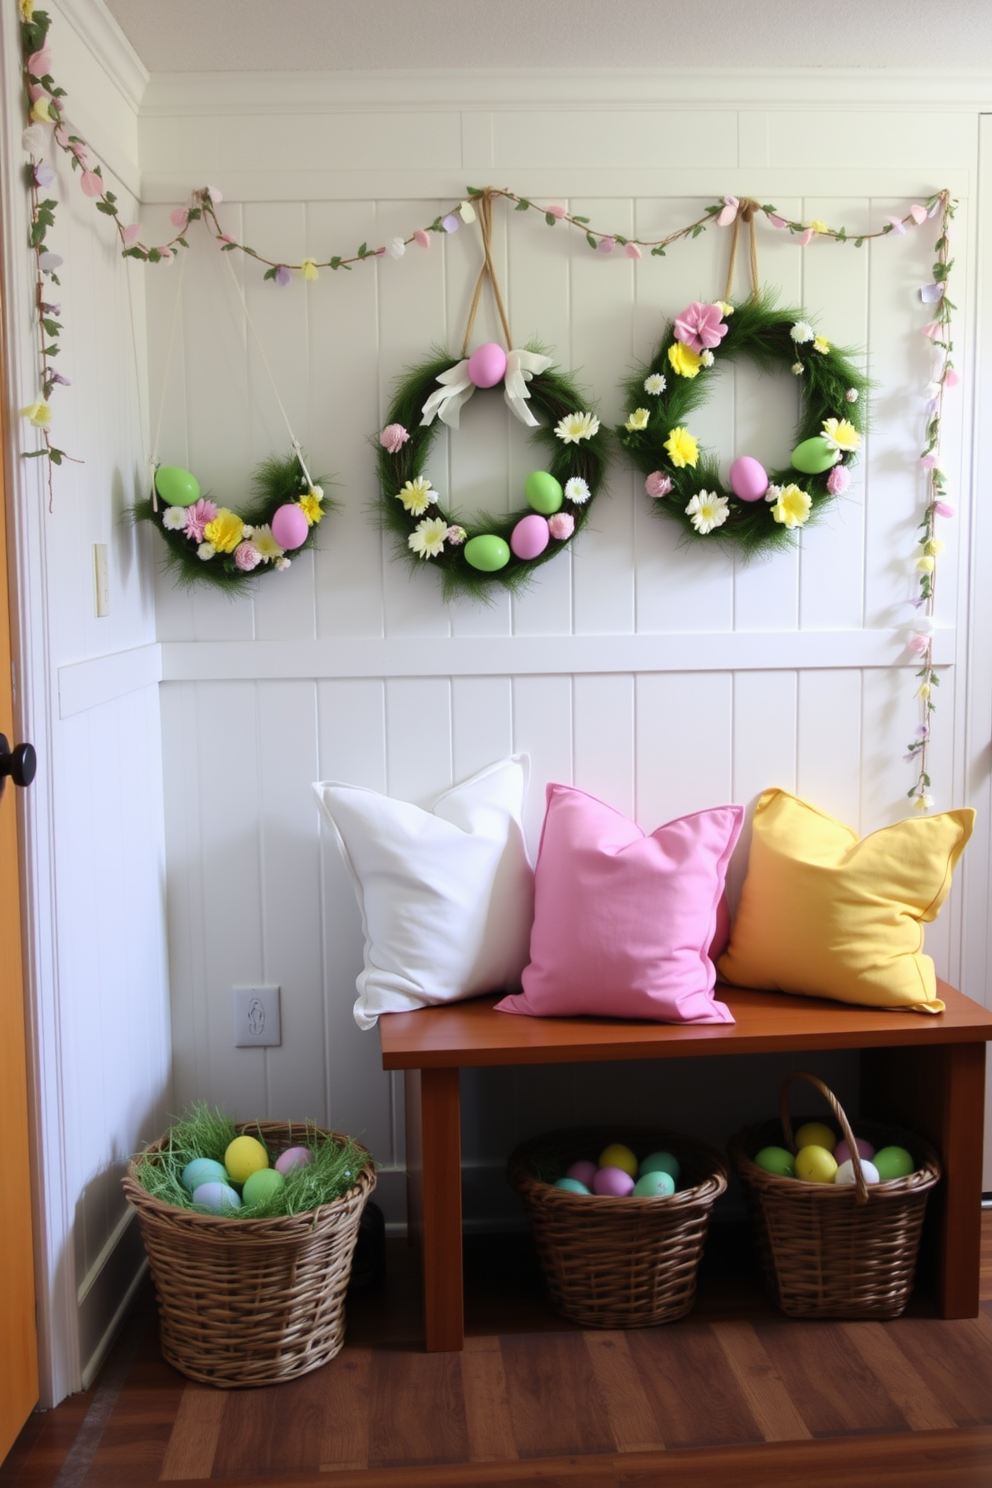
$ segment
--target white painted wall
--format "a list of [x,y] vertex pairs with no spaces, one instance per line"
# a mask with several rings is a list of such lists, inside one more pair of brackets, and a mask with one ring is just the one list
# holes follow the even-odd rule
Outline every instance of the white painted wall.
[[[678,814],[729,799],[749,803],[771,783],[798,791],[866,833],[903,815],[912,776],[901,755],[918,719],[904,644],[914,531],[925,495],[917,459],[927,358],[917,293],[932,259],[933,228],[858,250],[761,232],[761,276],[810,312],[830,339],[862,347],[877,390],[871,435],[851,493],[794,553],[746,569],[717,553],[678,551],[672,528],[650,517],[639,483],[618,459],[586,533],[517,600],[443,605],[433,576],[397,565],[367,513],[376,491],[370,437],[381,427],[394,377],[439,341],[457,348],[481,255],[473,232],[283,291],[194,234],[181,305],[181,341],[164,394],[162,460],[188,465],[217,497],[236,506],[256,461],[289,446],[230,276],[233,267],[311,469],[334,472],[345,510],[328,522],[318,551],[261,580],[254,602],[157,588],[162,661],[173,1013],[177,1092],[253,1114],[311,1116],[364,1136],[386,1169],[379,1192],[391,1221],[402,1220],[403,1110],[398,1083],[381,1073],[376,1035],[358,1033],[350,1015],[362,941],[352,887],[310,801],[309,781],[334,776],[427,805],[450,784],[510,750],[528,750],[535,764],[528,827],[536,844],[546,780],[575,781],[651,827]],[[279,78],[152,79],[139,124],[145,192],[164,234],[168,208],[207,180],[225,191],[224,225],[263,253],[295,261],[406,236],[473,185],[493,182],[589,216],[598,227],[658,237],[726,191],[774,201],[787,213],[865,229],[945,183],[959,198],[956,286],[963,367],[970,372],[978,112],[949,105],[869,104],[864,81],[838,78],[812,106],[794,78],[776,108],[759,99],[753,78],[690,95],[686,79],[653,78],[650,98],[631,104],[621,76],[553,77],[539,107],[518,77],[437,75],[412,78],[306,79],[304,101]],[[716,231],[639,265],[591,254],[580,236],[530,215],[498,214],[496,253],[516,340],[540,336],[593,393],[607,422],[624,416],[618,384],[685,302],[722,292],[730,235]],[[508,1214],[500,1173],[517,1137],[594,1114],[646,1114],[717,1139],[775,1106],[778,1070],[766,1067],[690,1084],[648,1071],[486,1072],[466,1081],[469,1217],[482,1224]],[[980,744],[967,735],[969,394],[949,404],[944,460],[964,511],[942,560],[939,610],[942,689],[932,770],[938,807],[986,799],[988,782],[973,769]],[[498,400],[477,397],[430,472],[469,507],[512,503],[530,457]],[[780,460],[789,450],[796,390],[742,368],[724,378],[698,421],[701,438],[723,451]],[[927,940],[941,973],[985,999],[986,816],[950,904]],[[267,1051],[232,1048],[230,985],[257,980],[283,986],[283,1047]],[[177,275],[148,277],[152,401],[157,407]],[[832,1075],[850,1093],[853,1072],[841,1062]]]
[[[99,673],[103,658],[152,644],[156,619],[145,543],[125,518],[145,469],[144,282],[117,254],[114,237],[68,170],[58,167],[58,220],[48,245],[65,257],[58,291],[65,328],[58,367],[74,384],[53,394],[56,443],[83,462],[58,469],[50,506],[43,462],[18,458],[38,438],[16,411],[38,395],[33,257],[26,249],[28,225],[20,140],[22,123],[15,5],[2,17],[4,298],[9,375],[9,483],[18,624],[17,681],[20,734],[36,743],[40,762],[35,785],[20,795],[28,902],[26,946],[38,1166],[38,1255],[43,1404],[52,1404],[91,1378],[143,1261],[140,1241],[119,1184],[128,1155],[162,1128],[169,1105],[170,1044],[164,916],[165,877],[159,701],[154,679],[123,696],[101,695],[98,687],[60,697],[58,668],[84,664]],[[124,67],[111,82],[106,63],[120,44],[95,6],[53,8],[54,68],[70,99],[70,117],[99,153],[106,177],[130,215],[137,199],[136,106]],[[111,614],[95,618],[93,544],[107,545]]]

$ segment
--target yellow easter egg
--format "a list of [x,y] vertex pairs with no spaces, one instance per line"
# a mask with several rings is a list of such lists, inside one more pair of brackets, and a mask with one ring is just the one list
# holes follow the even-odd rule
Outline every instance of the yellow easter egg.
[[820,1147],[832,1154],[837,1145],[837,1137],[831,1128],[823,1123],[817,1122],[808,1122],[799,1128],[795,1135],[796,1146],[800,1149],[812,1145]]
[[617,1167],[631,1176],[637,1178],[638,1162],[633,1152],[626,1145],[615,1143],[605,1147],[599,1157],[599,1167]]
[[837,1164],[831,1153],[822,1147],[811,1144],[800,1149],[795,1160],[796,1177],[804,1182],[825,1183],[833,1183],[837,1170]]
[[248,1135],[241,1135],[233,1140],[228,1146],[224,1155],[224,1165],[231,1180],[242,1185],[255,1172],[269,1167],[269,1158],[265,1148],[257,1139]]

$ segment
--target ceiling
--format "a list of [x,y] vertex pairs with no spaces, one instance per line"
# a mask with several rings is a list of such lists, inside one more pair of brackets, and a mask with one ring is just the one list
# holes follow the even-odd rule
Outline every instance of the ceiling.
[[992,3],[988,0],[789,0],[292,0],[103,0],[147,70],[152,73],[342,71],[487,68],[548,70],[591,68],[709,69],[725,67],[782,68],[992,68]]

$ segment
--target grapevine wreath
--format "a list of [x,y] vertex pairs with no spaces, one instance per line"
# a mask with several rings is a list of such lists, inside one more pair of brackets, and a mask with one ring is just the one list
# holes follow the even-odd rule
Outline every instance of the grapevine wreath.
[[250,589],[257,574],[289,568],[290,554],[312,547],[318,523],[337,504],[326,496],[321,484],[327,477],[312,481],[297,450],[287,458],[272,457],[260,464],[252,475],[253,497],[240,514],[201,495],[199,483],[191,473],[177,466],[160,466],[155,470],[153,495],[134,507],[135,519],[151,521],[167,543],[165,563],[179,588],[207,583],[236,596]]
[[[398,550],[416,565],[426,561],[441,573],[445,600],[462,593],[483,599],[494,584],[516,591],[539,566],[557,555],[584,524],[600,484],[605,459],[600,422],[569,378],[552,364],[552,359],[531,348],[507,353],[497,343],[485,343],[470,356],[456,361],[441,352],[411,370],[401,381],[377,443],[382,525],[398,536]],[[506,403],[521,421],[534,429],[533,439],[546,453],[544,468],[530,472],[523,488],[528,505],[503,517],[482,513],[466,526],[433,486],[427,467],[439,421],[457,430],[461,405],[479,388],[493,387],[502,381]]]
[[[626,391],[631,412],[616,433],[642,473],[655,510],[679,522],[687,538],[714,541],[747,555],[788,544],[793,534],[850,484],[849,466],[857,456],[864,429],[864,396],[870,384],[844,351],[832,346],[799,311],[777,308],[767,294],[755,294],[734,306],[728,302],[694,303],[668,324],[652,363],[627,380]],[[766,473],[756,458],[737,452],[729,471],[729,488],[721,482],[716,457],[700,448],[690,429],[690,416],[709,396],[713,369],[743,356],[767,371],[783,366],[800,381],[801,409],[790,466]]]

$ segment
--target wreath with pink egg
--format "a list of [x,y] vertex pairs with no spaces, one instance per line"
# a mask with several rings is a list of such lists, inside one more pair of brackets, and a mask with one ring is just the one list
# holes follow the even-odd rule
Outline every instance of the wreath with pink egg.
[[[850,485],[850,468],[861,446],[869,381],[852,362],[852,351],[836,348],[814,328],[803,311],[777,308],[768,293],[757,293],[740,302],[693,303],[668,324],[650,365],[633,374],[624,386],[631,411],[616,433],[643,476],[653,511],[680,524],[686,539],[727,547],[746,556],[789,545],[799,531]],[[753,456],[738,452],[730,465],[728,486],[721,481],[716,456],[700,447],[689,426],[690,415],[706,401],[712,386],[712,374],[722,363],[746,357],[767,372],[783,369],[800,382],[801,410],[789,467],[768,471]]]

